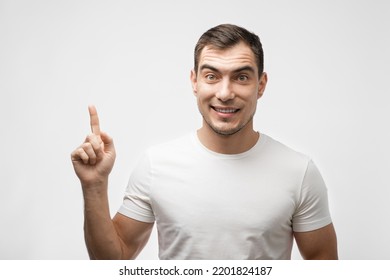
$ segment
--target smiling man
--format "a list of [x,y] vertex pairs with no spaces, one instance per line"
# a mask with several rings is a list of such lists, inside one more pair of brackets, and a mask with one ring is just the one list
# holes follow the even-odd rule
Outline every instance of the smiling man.
[[158,228],[159,250],[159,259],[290,259],[294,237],[304,259],[337,259],[337,241],[328,207],[327,190],[320,173],[310,158],[291,149],[268,136],[253,129],[253,121],[258,99],[262,96],[267,84],[267,75],[263,70],[263,50],[258,36],[238,26],[226,24],[214,27],[202,35],[195,48],[195,66],[191,73],[192,86],[203,121],[201,128],[190,135],[150,148],[131,175],[123,203],[115,217],[111,219],[109,212],[107,192],[109,174],[114,164],[115,152],[112,139],[100,129],[98,116],[95,107],[89,107],[92,132],[81,146],[72,153],[72,163],[81,182],[85,204],[85,238],[89,254],[92,259],[134,259],[146,244],[155,222]]
[[[203,126],[198,132],[198,136],[203,144],[215,151],[226,154],[231,154],[243,152],[247,150],[257,142],[259,134],[253,130],[253,117],[256,111],[257,101],[263,94],[267,81],[267,74],[263,72],[256,62],[256,58],[250,47],[245,42],[240,42],[235,45],[227,49],[218,49],[211,45],[204,46],[196,64],[200,66],[191,71],[191,79],[194,92],[197,98],[199,110],[203,117]],[[221,141],[228,141],[225,143],[218,143]],[[201,46],[202,42],[201,40],[198,46]]]

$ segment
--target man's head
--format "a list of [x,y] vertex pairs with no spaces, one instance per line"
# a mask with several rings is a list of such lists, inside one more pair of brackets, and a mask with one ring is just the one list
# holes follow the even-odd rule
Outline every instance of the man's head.
[[265,89],[267,81],[267,75],[263,70],[263,53],[261,44],[257,35],[251,33],[242,28],[232,25],[220,25],[204,33],[199,40],[195,50],[195,68],[191,72],[191,79],[193,90],[197,100],[199,110],[203,117],[203,131],[208,131],[210,135],[216,134],[225,136],[234,135],[241,135],[245,137],[254,134],[252,126],[258,100],[262,95]]
[[264,65],[264,56],[262,46],[259,37],[255,34],[241,27],[235,25],[229,24],[221,24],[206,31],[199,39],[195,47],[194,56],[194,69],[196,74],[198,72],[199,62],[200,55],[202,51],[206,46],[220,50],[225,50],[234,46],[242,42],[249,46],[253,52],[255,56],[258,69],[259,76],[263,73]]

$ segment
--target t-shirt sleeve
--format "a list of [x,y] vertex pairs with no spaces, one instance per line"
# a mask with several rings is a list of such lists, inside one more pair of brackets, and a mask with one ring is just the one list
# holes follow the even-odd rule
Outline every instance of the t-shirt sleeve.
[[151,223],[155,221],[155,218],[151,204],[150,192],[152,179],[151,174],[151,166],[149,158],[146,153],[140,161],[134,170],[131,175],[124,195],[123,202],[118,212],[126,216],[139,221]]
[[292,220],[293,224],[293,231],[298,232],[303,232],[315,230],[325,226],[332,222],[329,210],[328,202],[327,189],[324,181],[318,169],[310,159],[306,170],[301,187],[300,198],[298,206]]

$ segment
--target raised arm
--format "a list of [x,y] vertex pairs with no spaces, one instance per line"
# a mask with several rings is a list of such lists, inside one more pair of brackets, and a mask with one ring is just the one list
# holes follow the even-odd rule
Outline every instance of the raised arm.
[[83,144],[72,152],[71,157],[75,172],[81,183],[84,200],[84,229],[86,245],[91,259],[130,259],[136,257],[148,240],[153,224],[140,222],[124,217],[116,217],[113,222],[110,216],[108,197],[108,177],[114,165],[116,154],[112,138],[100,130],[99,118],[95,106],[89,106],[90,122],[92,133],[87,136]]

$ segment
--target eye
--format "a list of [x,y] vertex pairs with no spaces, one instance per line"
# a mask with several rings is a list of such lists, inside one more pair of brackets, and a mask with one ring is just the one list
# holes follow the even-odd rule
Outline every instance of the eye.
[[217,80],[216,79],[216,75],[215,75],[211,73],[206,75],[205,76],[206,80],[211,81]]
[[237,80],[239,80],[241,82],[245,82],[249,80],[249,77],[248,76],[244,74],[240,74],[237,78]]

